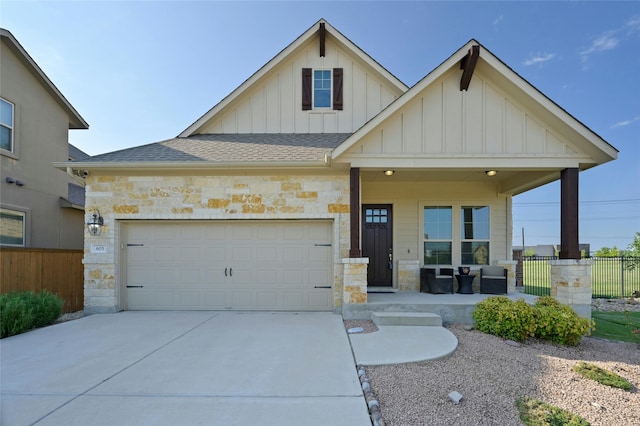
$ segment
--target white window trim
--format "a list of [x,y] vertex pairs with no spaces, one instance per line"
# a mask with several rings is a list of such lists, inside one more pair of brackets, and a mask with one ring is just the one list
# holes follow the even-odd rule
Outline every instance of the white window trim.
[[0,212],[4,212],[18,216],[22,216],[22,244],[1,244],[0,246],[9,247],[28,247],[28,234],[27,236],[28,228],[28,212],[24,209],[17,208],[13,207],[3,206],[0,208]]
[[[312,68],[312,85],[311,89],[312,99],[311,98],[312,104],[312,110],[319,111],[333,111],[333,69],[329,68]],[[330,82],[329,93],[330,93],[329,100],[329,106],[323,107],[317,107],[315,104],[316,91],[315,88],[315,71],[329,71],[330,78]]]
[[[488,265],[492,264],[491,258],[495,255],[492,249],[494,245],[492,236],[494,231],[492,227],[492,218],[494,206],[491,202],[478,200],[458,200],[454,201],[448,200],[420,200],[418,206],[418,226],[419,230],[418,235],[418,254],[421,267],[438,266],[436,265],[424,265],[424,207],[452,207],[452,263],[451,267],[468,266],[478,270],[482,265],[463,265],[461,262],[462,255],[461,250],[461,243],[465,241],[489,241],[490,256],[488,260]],[[460,229],[461,217],[461,210],[463,206],[485,206],[489,207],[489,236],[488,240],[463,240]],[[450,265],[438,265],[446,267]]]
[[0,122],[0,126],[9,128],[11,131],[11,138],[10,143],[11,149],[7,150],[3,148],[0,148],[0,151],[11,154],[12,156],[16,155],[15,132],[15,120],[16,108],[14,103],[0,96],[0,100],[10,105],[12,110],[12,113],[10,126]]

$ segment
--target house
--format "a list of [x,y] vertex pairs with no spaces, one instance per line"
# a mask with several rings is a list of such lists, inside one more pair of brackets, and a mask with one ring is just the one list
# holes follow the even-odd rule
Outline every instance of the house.
[[94,312],[155,309],[268,310],[311,310],[343,312],[367,301],[367,287],[392,287],[400,291],[418,291],[420,267],[469,265],[475,274],[482,265],[503,265],[508,269],[510,290],[515,286],[512,246],[512,197],[561,178],[563,208],[560,272],[584,268],[577,255],[578,172],[615,159],[618,151],[537,90],[478,42],[471,40],[410,89],[327,22],[321,19],[175,138],[97,156],[78,162],[55,164],[59,167],[87,171],[87,211],[103,221],[100,235],[85,235],[85,311]]
[[84,180],[79,177],[75,178],[52,166],[52,161],[59,162],[84,159],[88,156],[68,143],[69,129],[88,129],[89,126],[9,31],[0,28],[0,145],[0,244],[4,246],[42,248],[82,249],[84,244]]

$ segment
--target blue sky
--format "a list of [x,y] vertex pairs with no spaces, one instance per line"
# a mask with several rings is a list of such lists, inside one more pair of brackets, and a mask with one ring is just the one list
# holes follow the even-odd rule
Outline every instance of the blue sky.
[[[92,155],[158,141],[176,136],[322,17],[406,84],[413,85],[473,37],[479,41],[524,78],[620,151],[618,160],[580,173],[580,242],[590,243],[593,250],[602,246],[626,248],[640,227],[640,1],[589,1],[495,1],[491,2],[433,1],[288,1],[233,1],[57,1],[3,0],[0,4],[0,26],[8,28],[90,125],[90,130],[70,131],[70,142]],[[521,231],[524,227],[526,245],[559,243],[559,183],[553,183],[514,198],[514,247],[522,244]]]

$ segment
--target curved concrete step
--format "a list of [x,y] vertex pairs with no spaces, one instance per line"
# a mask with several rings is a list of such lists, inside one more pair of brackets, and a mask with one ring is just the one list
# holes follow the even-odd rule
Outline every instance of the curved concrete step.
[[371,312],[371,320],[378,326],[442,326],[443,322],[441,317],[438,314],[426,312]]

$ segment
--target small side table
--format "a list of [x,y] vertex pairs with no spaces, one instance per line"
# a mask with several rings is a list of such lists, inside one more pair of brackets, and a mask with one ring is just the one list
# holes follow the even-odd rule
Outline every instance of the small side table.
[[470,274],[468,275],[455,275],[458,282],[459,286],[457,293],[462,294],[474,294],[472,287],[472,285],[475,275]]

